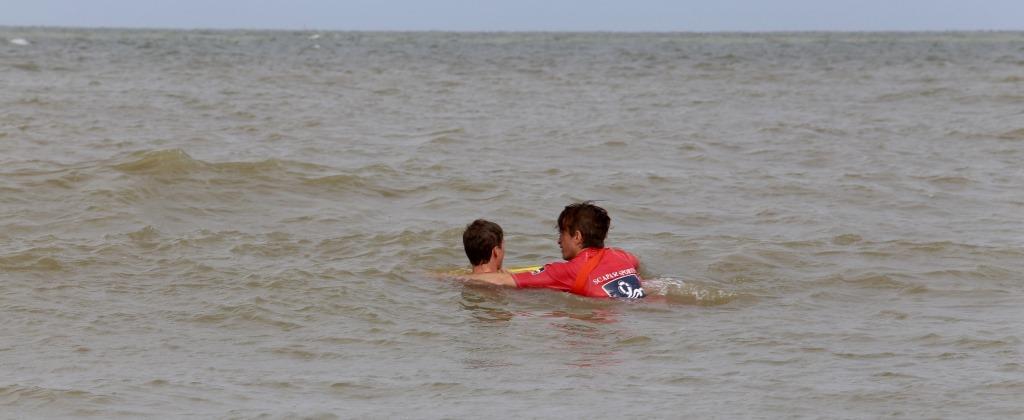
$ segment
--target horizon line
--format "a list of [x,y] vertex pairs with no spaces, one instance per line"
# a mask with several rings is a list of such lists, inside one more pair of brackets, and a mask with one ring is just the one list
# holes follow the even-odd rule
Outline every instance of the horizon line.
[[901,33],[969,33],[983,32],[994,33],[1015,33],[1024,32],[1024,28],[1016,29],[983,29],[977,28],[961,29],[775,29],[753,30],[729,29],[703,30],[626,30],[604,29],[480,29],[476,30],[466,29],[350,29],[296,28],[238,27],[189,27],[157,26],[79,26],[47,25],[14,25],[0,24],[0,29],[52,29],[85,30],[172,31],[188,32],[193,31],[229,32],[238,31],[293,32],[386,33],[455,33],[478,34],[501,34],[505,33],[542,34],[546,33],[565,34],[605,33],[612,34],[796,34],[829,33],[870,34]]

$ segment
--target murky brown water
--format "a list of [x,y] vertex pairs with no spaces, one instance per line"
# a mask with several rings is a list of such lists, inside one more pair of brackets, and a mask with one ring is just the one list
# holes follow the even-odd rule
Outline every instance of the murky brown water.
[[[502,34],[117,31],[0,28],[0,417],[576,417],[909,417],[984,418],[1024,415],[1024,33],[880,34]],[[596,198],[614,217],[609,243],[639,255],[655,298],[638,303],[592,301],[551,292],[487,289],[436,279],[431,273],[465,266],[460,229],[475,217],[488,217],[506,227],[509,265],[530,265],[558,259],[553,220],[565,203]]]

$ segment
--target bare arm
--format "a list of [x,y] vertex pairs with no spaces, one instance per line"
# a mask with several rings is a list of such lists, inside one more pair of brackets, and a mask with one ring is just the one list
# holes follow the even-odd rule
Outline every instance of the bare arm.
[[481,273],[460,275],[459,278],[477,284],[486,284],[502,286],[516,287],[516,284],[510,273],[504,272],[496,272],[494,273]]

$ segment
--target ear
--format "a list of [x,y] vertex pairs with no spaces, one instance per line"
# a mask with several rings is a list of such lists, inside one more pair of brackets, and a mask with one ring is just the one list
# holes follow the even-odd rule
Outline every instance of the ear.
[[582,235],[581,231],[577,230],[572,236],[572,240],[576,243],[581,246],[583,241],[582,239]]

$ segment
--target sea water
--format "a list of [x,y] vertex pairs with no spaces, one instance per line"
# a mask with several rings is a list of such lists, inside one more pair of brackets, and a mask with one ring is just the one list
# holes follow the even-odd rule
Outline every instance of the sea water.
[[[705,34],[178,31],[0,28],[0,418],[66,417],[553,418],[1020,418],[1024,408],[1024,33],[837,33]],[[485,217],[504,226],[509,267],[559,261],[554,220],[566,203],[595,199],[613,217],[608,243],[639,256],[649,298],[641,302],[601,301],[544,290],[520,291],[466,285],[436,274],[467,266],[460,232],[474,218]]]

